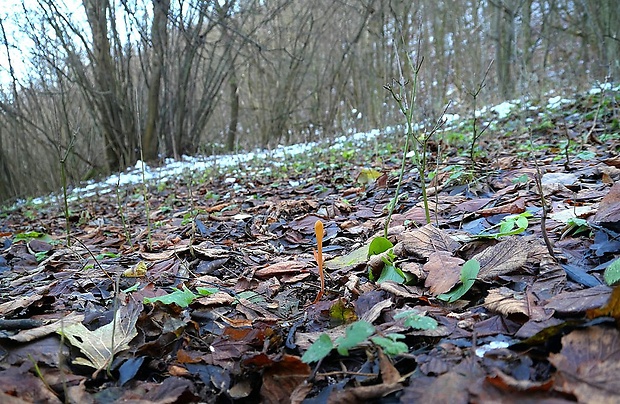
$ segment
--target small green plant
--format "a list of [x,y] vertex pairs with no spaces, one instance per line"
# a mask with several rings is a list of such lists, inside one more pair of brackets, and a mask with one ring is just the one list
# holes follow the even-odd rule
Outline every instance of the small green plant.
[[[509,215],[503,218],[501,222],[478,234],[474,237],[483,238],[492,238],[496,239],[500,237],[519,234],[524,232],[528,228],[529,224],[528,217],[532,217],[532,215],[528,210],[522,213],[514,215]],[[489,233],[489,230],[499,227],[498,233]]]
[[39,263],[43,261],[46,257],[49,251],[39,251],[41,252],[36,252],[35,255],[36,261]]
[[[374,256],[379,257],[383,265],[380,276],[376,281],[377,283],[381,283],[385,281],[393,281],[397,283],[402,284],[407,281],[407,277],[395,264],[396,255],[393,252],[393,245],[386,237],[375,237],[371,242],[369,246],[367,258],[369,259]],[[373,267],[376,265],[369,265],[368,275],[370,280],[375,280],[375,276],[373,272]]]
[[587,220],[575,217],[571,217],[566,221],[566,225],[561,234],[560,241],[570,234],[574,236],[582,233],[591,232],[591,228]]
[[102,252],[95,256],[96,261],[97,260],[103,260],[107,258],[119,258],[120,256],[119,254],[111,252]]
[[208,296],[217,292],[217,289],[211,288],[197,287],[198,296],[185,286],[183,286],[183,289],[176,289],[171,293],[166,295],[150,298],[146,297],[142,299],[145,304],[159,302],[163,304],[175,304],[183,308],[188,307],[194,300],[200,296]]
[[606,283],[611,286],[616,285],[620,282],[620,259],[616,259],[605,269],[604,274],[604,278]]
[[461,284],[456,287],[451,291],[437,296],[438,299],[445,301],[449,303],[454,302],[461,298],[473,285],[478,275],[480,268],[480,263],[474,259],[470,259],[465,263],[461,269],[460,278]]
[[[398,340],[406,338],[404,334],[392,333],[385,335],[379,335],[373,325],[368,322],[363,320],[359,320],[349,325],[345,330],[345,334],[339,337],[334,341],[325,333],[321,334],[317,340],[309,347],[302,357],[302,361],[306,363],[318,362],[324,358],[335,348],[340,355],[348,356],[350,349],[354,348],[363,343],[369,341],[382,348],[386,354],[392,356],[401,354],[408,351],[408,345]],[[434,319],[420,315],[417,312],[409,310],[396,315],[394,319],[405,319],[404,323],[405,327],[421,330],[431,330],[436,328],[438,324]]]
[[51,236],[44,233],[42,233],[35,231],[29,231],[31,232],[19,233],[14,236],[14,242],[21,241],[29,242],[35,239],[49,243],[53,240]]

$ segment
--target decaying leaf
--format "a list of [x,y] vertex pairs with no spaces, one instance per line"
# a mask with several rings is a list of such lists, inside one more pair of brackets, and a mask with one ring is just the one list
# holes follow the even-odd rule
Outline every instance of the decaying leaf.
[[600,201],[597,213],[593,216],[593,221],[599,223],[604,226],[617,230],[620,230],[620,182],[616,182],[610,189],[608,194]]
[[62,326],[70,326],[74,324],[79,323],[84,319],[84,314],[71,313],[70,314],[52,323],[41,326],[36,328],[23,330],[15,335],[10,337],[10,339],[20,342],[28,342],[55,332]]
[[590,403],[615,403],[620,402],[620,361],[620,333],[617,329],[595,326],[586,329],[576,330],[562,338],[562,348],[559,354],[549,354],[549,361],[558,369],[555,378],[555,388],[563,392],[575,395],[579,402]]
[[486,281],[491,281],[499,276],[507,274],[523,267],[527,259],[529,246],[527,242],[520,238],[514,237],[508,239],[486,249],[473,257],[480,262],[480,266],[479,279]]
[[418,258],[429,258],[432,253],[440,251],[452,253],[459,247],[459,243],[455,241],[444,231],[429,224],[410,232],[404,232],[399,237],[399,241],[394,248],[394,254],[398,256],[403,256],[412,255]]
[[106,368],[113,359],[116,354],[129,348],[129,342],[137,335],[136,322],[142,309],[142,305],[138,303],[132,302],[127,305],[119,308],[115,315],[115,321],[105,325],[93,331],[88,330],[82,323],[77,323],[64,327],[59,328],[57,332],[64,336],[72,345],[78,348],[87,357],[83,358],[78,358],[73,361],[74,364],[86,366],[96,369],[98,371]]
[[545,308],[553,309],[561,313],[575,313],[584,312],[589,309],[597,309],[604,305],[608,300],[611,294],[612,289],[605,285],[601,285],[592,288],[571,292],[563,292],[551,298],[545,306]]
[[307,264],[299,261],[284,261],[282,262],[275,263],[263,268],[255,271],[254,276],[261,278],[266,278],[274,276],[280,276],[288,274],[298,273],[304,270],[307,266]]
[[513,314],[519,314],[528,315],[528,308],[526,299],[524,293],[518,293],[506,287],[490,289],[486,298],[485,297],[484,305],[488,310],[502,314],[507,316]]
[[461,258],[452,256],[452,254],[441,250],[430,255],[428,262],[424,264],[423,269],[428,273],[424,286],[430,288],[430,292],[435,296],[449,291],[459,282],[461,271],[461,267],[464,262]]

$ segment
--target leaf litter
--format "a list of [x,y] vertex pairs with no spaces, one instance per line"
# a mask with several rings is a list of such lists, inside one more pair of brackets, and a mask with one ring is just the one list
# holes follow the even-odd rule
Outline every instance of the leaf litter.
[[[284,156],[244,163],[220,171],[208,167],[178,174],[174,182],[149,184],[150,230],[147,225],[141,188],[130,186],[84,197],[71,208],[82,213],[71,225],[71,246],[64,245],[64,220],[54,206],[39,205],[34,216],[26,205],[7,210],[0,218],[0,402],[18,398],[26,402],[101,402],[134,401],[155,403],[208,402],[461,402],[538,400],[616,403],[620,394],[617,384],[620,312],[619,231],[618,95],[614,93],[597,122],[585,119],[571,123],[571,131],[597,134],[603,142],[565,142],[551,124],[566,125],[566,116],[587,115],[600,95],[588,95],[544,113],[532,113],[524,133],[504,133],[504,125],[523,116],[511,115],[498,120],[480,142],[486,153],[470,179],[465,179],[467,160],[454,154],[441,167],[429,190],[432,224],[426,224],[416,169],[404,172],[402,192],[385,239],[379,241],[399,166],[399,157],[382,150],[382,144],[395,141],[393,136],[365,137],[368,148],[352,145],[348,153],[316,143],[306,156]],[[538,158],[543,196],[536,185],[537,171],[532,159]],[[541,208],[544,196],[549,214]]]

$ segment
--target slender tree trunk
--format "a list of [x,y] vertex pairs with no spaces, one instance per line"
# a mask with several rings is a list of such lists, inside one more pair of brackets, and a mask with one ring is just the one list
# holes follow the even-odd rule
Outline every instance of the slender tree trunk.
[[157,131],[157,123],[160,113],[159,109],[160,105],[160,94],[162,75],[165,59],[164,52],[167,39],[167,17],[170,5],[170,0],[153,0],[154,17],[151,32],[153,48],[153,52],[151,64],[151,70],[147,102],[147,115],[145,125],[144,134],[142,138],[142,146],[145,160],[150,161],[156,160],[158,156],[159,137]]
[[237,77],[234,64],[231,67],[229,80],[230,88],[230,121],[227,134],[226,150],[233,151],[236,143],[239,114],[239,98]]

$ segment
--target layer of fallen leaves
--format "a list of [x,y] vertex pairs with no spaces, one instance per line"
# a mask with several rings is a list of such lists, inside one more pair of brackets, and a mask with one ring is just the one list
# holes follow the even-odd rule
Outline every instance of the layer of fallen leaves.
[[[139,188],[82,200],[73,206],[71,245],[65,245],[64,218],[57,208],[23,208],[6,213],[0,224],[0,402],[153,402],[357,402],[383,399],[391,402],[550,401],[618,402],[620,291],[605,284],[602,273],[619,256],[620,168],[618,136],[599,140],[606,134],[619,132],[617,100],[598,111],[597,97],[586,97],[560,111],[533,118],[523,133],[490,128],[481,140],[489,159],[480,158],[470,180],[460,182],[454,171],[443,171],[433,180],[432,225],[425,224],[415,169],[407,168],[403,193],[387,234],[394,247],[394,264],[407,276],[407,283],[371,281],[367,258],[370,239],[382,234],[387,205],[393,196],[399,155],[355,153],[355,157],[327,153],[310,162],[290,162],[265,174],[234,178],[212,173],[149,187],[150,232]],[[315,246],[314,223],[320,219],[325,225],[324,247],[327,290],[322,300],[312,305],[320,284],[312,250]],[[404,343],[408,352],[387,355],[371,338],[344,345],[349,324],[367,324],[376,341]],[[440,298],[461,284],[461,268],[468,259],[480,263],[473,286],[455,301]],[[525,232],[493,237],[503,218],[530,212]],[[306,363],[300,358],[315,341],[340,341],[339,349]],[[541,171],[541,186],[550,211],[544,222],[552,245],[544,243],[541,224],[544,213],[537,185],[535,159]],[[409,311],[433,319],[432,326],[410,327]],[[444,167],[468,167],[469,160],[454,156]],[[572,146],[567,162],[563,147],[567,138]]]

